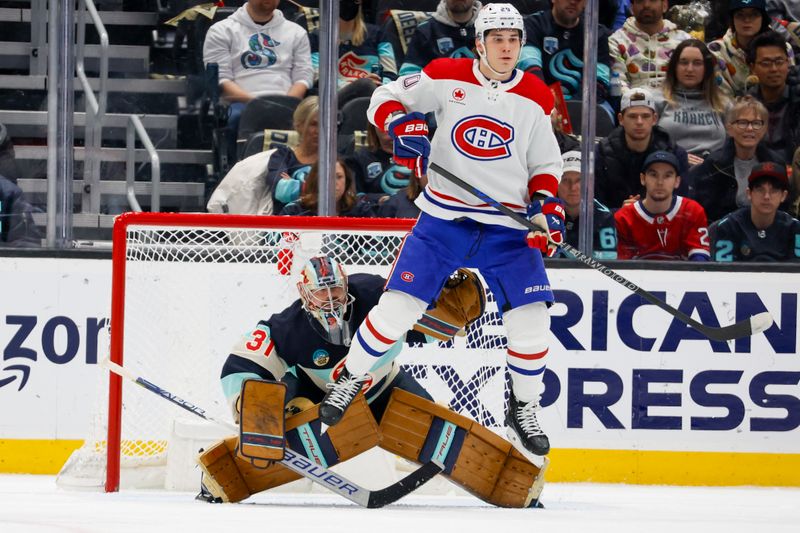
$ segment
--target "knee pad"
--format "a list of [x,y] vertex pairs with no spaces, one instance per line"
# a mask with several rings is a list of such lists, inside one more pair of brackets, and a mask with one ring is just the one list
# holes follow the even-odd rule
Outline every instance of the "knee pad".
[[393,339],[400,338],[413,326],[429,306],[422,300],[397,290],[389,290],[382,295],[378,304],[369,314],[370,320],[375,327],[385,335]]
[[523,348],[527,350],[540,348],[544,349],[549,345],[548,338],[550,326],[550,316],[546,304],[542,302],[534,302],[504,313],[503,318],[508,340],[509,347]]

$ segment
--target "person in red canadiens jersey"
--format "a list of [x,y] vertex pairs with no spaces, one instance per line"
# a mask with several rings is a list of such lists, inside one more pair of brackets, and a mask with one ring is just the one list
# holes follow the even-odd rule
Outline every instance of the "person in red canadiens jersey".
[[[421,71],[375,89],[368,113],[369,120],[392,137],[395,161],[413,170],[418,177],[427,173],[428,183],[415,202],[422,212],[412,232],[407,236],[378,305],[372,309],[358,330],[347,357],[346,372],[334,383],[319,408],[321,422],[330,425],[337,423],[358,391],[360,381],[404,332],[421,316],[454,269],[461,266],[479,269],[492,291],[503,319],[508,341],[507,364],[513,384],[506,419],[508,437],[521,453],[529,457],[547,455],[551,444],[536,419],[548,351],[549,305],[554,300],[541,254],[555,255],[564,233],[564,208],[556,195],[562,167],[561,157],[550,119],[554,99],[548,87],[536,77],[515,69],[525,37],[523,19],[510,4],[489,4],[480,10],[475,22],[477,59],[438,58]],[[427,168],[429,155],[442,166],[533,221],[541,230],[531,232]],[[430,143],[424,113],[434,112],[438,127]]]
[[678,161],[674,154],[663,151],[655,151],[645,159],[640,177],[642,184],[645,188],[645,199],[625,204],[615,215],[618,240],[618,259],[690,260],[705,261],[710,259],[707,219],[703,207],[693,200],[673,193],[681,183],[678,173]]

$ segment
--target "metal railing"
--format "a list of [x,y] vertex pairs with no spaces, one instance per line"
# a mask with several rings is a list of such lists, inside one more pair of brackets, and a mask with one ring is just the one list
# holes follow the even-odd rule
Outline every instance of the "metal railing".
[[149,156],[151,165],[151,198],[150,211],[155,212],[160,211],[160,158],[138,115],[130,115],[126,131],[126,193],[129,205],[133,211],[141,212],[142,209],[135,195],[135,164],[136,150],[135,146],[137,134]]
[[[86,157],[84,164],[84,189],[81,206],[82,212],[99,213],[101,208],[100,169],[100,161],[99,152],[101,148],[103,123],[107,105],[108,90],[107,89],[109,57],[109,39],[107,31],[92,0],[79,0],[76,47],[76,74],[83,88],[86,105],[85,141]],[[98,34],[100,42],[100,58],[99,87],[96,97],[85,72],[85,51],[86,15],[87,11]]]

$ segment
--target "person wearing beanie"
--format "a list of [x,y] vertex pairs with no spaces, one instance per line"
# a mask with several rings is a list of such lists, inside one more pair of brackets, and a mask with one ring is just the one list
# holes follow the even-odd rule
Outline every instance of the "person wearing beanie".
[[[730,97],[741,96],[746,94],[748,90],[757,80],[749,79],[751,72],[747,59],[746,51],[753,39],[758,35],[770,29],[770,18],[767,13],[765,0],[730,0],[728,7],[728,29],[722,37],[711,42],[708,46],[718,59],[722,77],[721,89]],[[791,65],[795,65],[794,54],[790,45],[786,44],[787,54]]]
[[800,222],[784,211],[779,210],[779,206],[785,201],[789,192],[789,182],[784,165],[772,162],[766,162],[755,166],[749,177],[747,193],[750,200],[750,206],[740,208],[711,226],[712,246],[714,260],[722,262],[739,261],[800,261],[800,249],[797,245],[800,240]]
[[[579,244],[581,201],[581,186],[582,182],[581,155],[580,150],[572,150],[562,154],[562,176],[558,189],[558,197],[563,201],[566,215],[565,222],[566,235],[564,240],[572,246],[577,248]],[[617,259],[617,244],[615,220],[612,212],[595,198],[593,217],[593,237],[592,256],[600,260]],[[560,256],[566,257],[570,254],[562,250]]]

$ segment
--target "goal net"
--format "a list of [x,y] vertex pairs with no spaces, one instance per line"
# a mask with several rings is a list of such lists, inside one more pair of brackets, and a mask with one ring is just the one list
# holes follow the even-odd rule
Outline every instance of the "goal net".
[[[262,320],[278,312],[297,299],[296,276],[304,260],[318,254],[330,254],[343,264],[348,274],[363,272],[387,276],[412,221],[399,220],[188,214],[131,213],[119,216],[114,226],[110,358],[145,379],[205,410],[213,418],[232,419],[219,382],[220,370],[235,341]],[[180,435],[186,431],[212,441],[227,433],[151,393],[97,367],[102,382],[86,443],[69,458],[57,480],[61,486],[103,487],[107,490],[169,486],[169,463],[181,455],[192,464],[198,449],[187,449]],[[464,335],[450,342],[405,346],[398,361],[426,388],[436,401],[493,429],[501,426],[508,389],[505,367],[505,337],[494,300],[489,293],[486,312]]]

